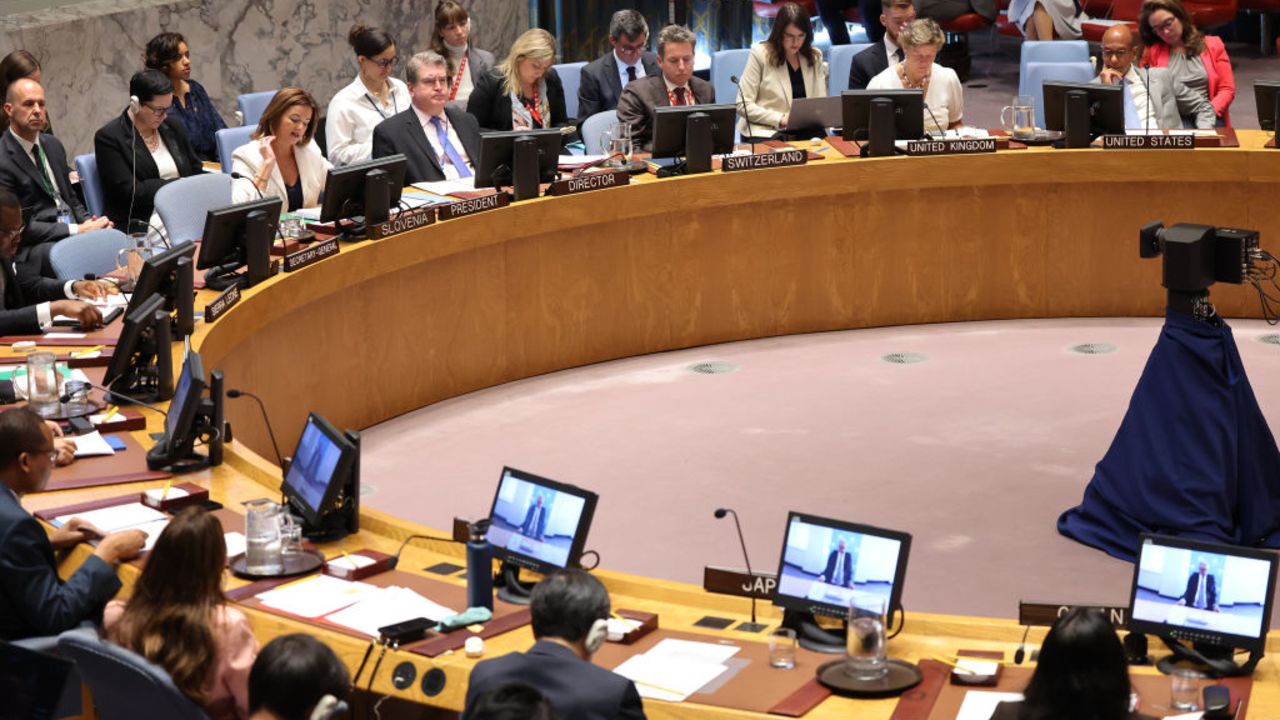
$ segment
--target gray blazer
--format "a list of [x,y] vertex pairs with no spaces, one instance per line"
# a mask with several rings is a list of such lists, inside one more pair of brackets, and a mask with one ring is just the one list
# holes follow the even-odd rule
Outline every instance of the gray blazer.
[[[618,121],[631,123],[633,141],[647,150],[652,146],[652,128],[654,108],[670,106],[663,74],[659,73],[630,82],[624,89],[618,103],[617,110]],[[715,89],[710,83],[695,76],[690,79],[688,86],[692,91],[697,104],[715,104]]]
[[[1211,129],[1215,127],[1216,115],[1211,103],[1173,78],[1168,69],[1164,67],[1155,67],[1147,69],[1133,68],[1140,79],[1137,84],[1141,86],[1143,75],[1149,88],[1149,102],[1154,103],[1154,116],[1157,127],[1152,129],[1178,129],[1183,127],[1183,117],[1193,120],[1195,128],[1204,129]],[[1101,77],[1095,77],[1092,82],[1099,83]]]

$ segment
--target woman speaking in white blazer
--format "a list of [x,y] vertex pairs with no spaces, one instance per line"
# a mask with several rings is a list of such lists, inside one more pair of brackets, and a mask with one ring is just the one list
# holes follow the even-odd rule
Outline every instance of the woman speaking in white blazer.
[[316,102],[310,94],[298,88],[286,87],[277,92],[264,111],[250,141],[234,150],[232,168],[241,177],[233,181],[233,202],[240,203],[264,197],[278,197],[284,200],[284,209],[290,211],[317,206],[331,165],[313,140],[318,115]]
[[813,47],[813,28],[807,13],[796,3],[788,2],[779,10],[768,39],[753,45],[744,71],[739,83],[739,114],[745,111],[746,117],[739,120],[738,127],[744,141],[772,139],[799,139],[824,135],[822,128],[793,128],[788,122],[792,104],[795,99],[827,96],[828,67],[819,50]]

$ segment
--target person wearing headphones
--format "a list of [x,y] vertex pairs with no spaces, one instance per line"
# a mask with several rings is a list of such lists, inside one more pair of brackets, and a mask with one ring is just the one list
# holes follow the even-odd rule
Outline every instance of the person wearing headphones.
[[159,189],[171,181],[203,172],[202,163],[188,139],[183,124],[170,114],[174,101],[174,88],[169,78],[159,70],[149,69],[133,74],[129,84],[130,97],[128,109],[96,131],[94,144],[106,213],[116,229],[126,232],[144,231],[148,226],[159,227],[159,221],[152,219],[154,196]]
[[351,681],[347,669],[328,646],[311,636],[299,633],[280,636],[268,643],[259,653],[249,673],[248,688],[250,720],[334,720],[346,716],[349,708],[346,701]]
[[510,654],[478,663],[471,672],[465,706],[468,710],[478,703],[480,698],[494,689],[515,682],[523,683],[541,692],[550,702],[557,716],[563,720],[586,720],[643,719],[645,715],[639,693],[631,680],[593,664],[590,657],[605,643],[611,604],[608,593],[599,580],[578,568],[552,572],[534,587],[531,602],[531,619],[535,643],[527,652]]

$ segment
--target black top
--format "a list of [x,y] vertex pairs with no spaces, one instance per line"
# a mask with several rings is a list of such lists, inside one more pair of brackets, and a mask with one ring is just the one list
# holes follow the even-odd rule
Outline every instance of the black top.
[[[478,78],[468,101],[466,112],[475,117],[482,131],[512,131],[512,109],[511,96],[503,88],[503,77],[496,71],[490,71]],[[567,115],[563,85],[555,69],[549,69],[545,77],[546,93],[550,111],[550,119],[543,117],[544,127],[561,127],[572,123]],[[566,137],[565,143],[573,138]]]
[[287,210],[291,212],[301,208],[303,201],[303,191],[300,175],[298,179],[293,185],[286,185],[287,203]]
[[[151,154],[125,111],[106,123],[95,135],[94,143],[106,214],[116,228],[122,231],[129,231],[128,217],[146,222],[151,218],[155,193],[171,180],[160,178],[159,171]],[[182,178],[203,172],[202,163],[188,139],[182,123],[175,116],[168,116],[159,127],[159,132],[173,159]],[[132,214],[128,211],[132,203]]]
[[226,126],[202,85],[193,80],[188,80],[189,88],[185,107],[174,93],[173,114],[181,121],[194,149],[201,159],[211,161],[218,161],[215,133]]
[[797,99],[806,98],[806,92],[802,67],[792,67],[789,63],[784,61],[788,70],[792,91],[793,100]]

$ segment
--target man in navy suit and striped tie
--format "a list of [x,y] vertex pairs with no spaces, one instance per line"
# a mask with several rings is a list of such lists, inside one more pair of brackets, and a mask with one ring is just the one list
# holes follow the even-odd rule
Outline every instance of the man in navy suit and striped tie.
[[852,560],[851,555],[847,552],[845,539],[840,539],[837,548],[830,553],[826,566],[819,580],[835,586],[853,588]]

